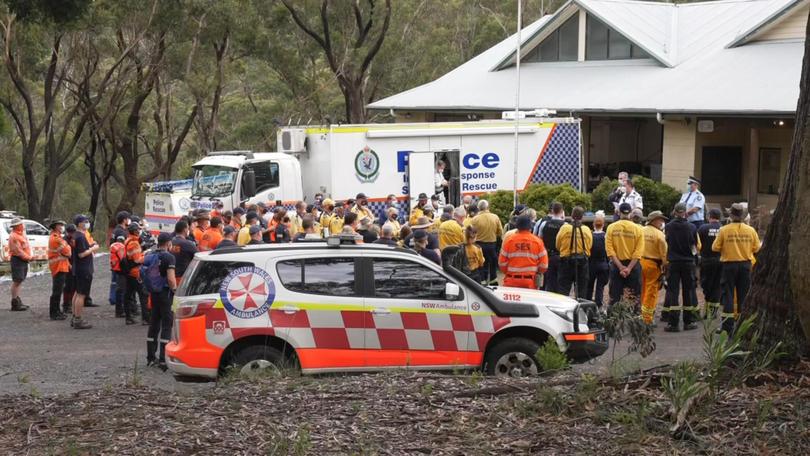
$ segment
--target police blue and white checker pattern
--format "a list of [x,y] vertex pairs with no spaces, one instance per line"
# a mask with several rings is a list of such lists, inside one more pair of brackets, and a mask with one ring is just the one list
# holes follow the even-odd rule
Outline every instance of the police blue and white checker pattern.
[[[379,221],[384,215],[387,206],[385,201],[369,201],[368,206],[371,210],[375,217],[375,223],[379,222]],[[407,197],[402,199],[398,199],[397,207],[399,211],[399,220],[401,223],[407,220],[409,212],[408,209]]]
[[580,161],[579,132],[579,125],[575,123],[565,124],[561,123],[556,125],[552,133],[552,137],[542,158],[533,172],[529,183],[542,183],[557,184],[568,183],[578,190],[581,184]]

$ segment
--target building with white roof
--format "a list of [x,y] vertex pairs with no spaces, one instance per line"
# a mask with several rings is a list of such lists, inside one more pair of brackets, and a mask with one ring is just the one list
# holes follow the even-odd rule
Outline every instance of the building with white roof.
[[[709,201],[723,204],[746,199],[751,206],[773,207],[787,163],[795,115],[810,0],[727,0],[680,4],[621,0],[572,0],[553,13],[522,29],[520,109],[548,108],[583,118],[584,153],[589,167],[582,172],[592,187],[604,176],[615,176],[620,169],[661,180],[681,189],[690,175],[700,178]],[[370,104],[371,109],[392,110],[399,121],[448,121],[475,118],[499,118],[502,111],[514,110],[516,36],[512,36],[434,81]]]

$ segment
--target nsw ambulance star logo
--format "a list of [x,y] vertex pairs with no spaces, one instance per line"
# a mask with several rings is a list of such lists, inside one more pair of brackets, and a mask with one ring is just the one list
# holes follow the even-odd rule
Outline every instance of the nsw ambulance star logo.
[[220,290],[220,296],[226,310],[234,316],[245,319],[254,318],[267,312],[275,297],[275,287],[272,279],[266,271],[256,267],[250,266],[235,269],[223,280]]

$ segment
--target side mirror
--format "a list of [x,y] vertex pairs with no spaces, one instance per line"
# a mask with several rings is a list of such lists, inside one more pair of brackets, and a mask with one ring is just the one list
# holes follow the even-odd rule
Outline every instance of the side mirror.
[[447,282],[445,288],[445,299],[452,301],[459,300],[461,296],[461,292],[460,287],[456,284],[451,282]]
[[243,171],[242,187],[243,195],[243,199],[247,199],[252,197],[256,195],[256,185],[255,174],[254,170],[248,168],[244,168]]

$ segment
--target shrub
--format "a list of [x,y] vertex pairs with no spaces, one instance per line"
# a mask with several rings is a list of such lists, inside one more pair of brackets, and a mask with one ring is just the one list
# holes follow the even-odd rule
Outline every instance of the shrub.
[[[641,176],[634,176],[632,179],[635,185],[636,190],[643,198],[645,214],[655,210],[659,210],[665,214],[669,214],[673,211],[674,206],[680,199],[681,193],[676,189],[669,185]],[[591,194],[591,202],[594,210],[600,209],[604,210],[608,214],[613,213],[613,205],[608,200],[609,194],[618,187],[618,180],[611,180],[604,178]]]
[[569,361],[565,354],[561,352],[556,342],[553,338],[549,338],[544,345],[539,348],[535,356],[540,367],[543,372],[564,370],[570,367]]
[[[587,210],[591,208],[591,199],[587,194],[579,192],[569,184],[552,185],[548,184],[532,184],[524,191],[519,193],[519,202],[538,211],[538,218],[544,216],[551,202],[556,201],[562,203],[565,208],[566,212],[570,212],[574,206],[580,205]],[[485,194],[481,198],[490,202],[490,211],[498,215],[503,223],[507,223],[513,208],[513,191],[500,190],[493,193]]]

